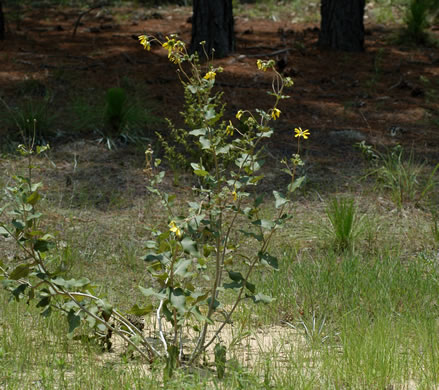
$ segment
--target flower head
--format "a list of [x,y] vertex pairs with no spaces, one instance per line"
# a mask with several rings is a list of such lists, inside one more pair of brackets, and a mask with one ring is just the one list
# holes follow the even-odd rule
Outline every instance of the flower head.
[[150,50],[151,48],[150,42],[148,40],[148,36],[144,35],[139,35],[138,38],[140,42],[140,43],[146,50]]
[[239,121],[240,120],[244,112],[242,111],[244,110],[239,110],[236,115],[236,117]]
[[274,60],[264,61],[260,60],[257,60],[257,66],[259,70],[266,71],[270,68],[274,68],[275,64]]
[[205,76],[203,78],[207,80],[215,80],[216,72],[212,71],[208,71],[210,72],[207,72]]
[[281,111],[279,109],[275,108],[274,108],[271,113],[271,118],[272,116],[273,120],[275,120],[280,117]]
[[232,194],[234,202],[236,202],[238,198],[237,192],[236,191],[236,187],[234,187],[234,191],[233,189]]
[[180,228],[178,228],[175,222],[176,221],[171,221],[168,226],[171,228],[169,230],[177,236],[177,238],[181,238],[182,234],[182,232]]
[[301,129],[301,127],[297,128],[295,128],[295,137],[299,137],[298,138],[302,137],[307,140],[310,134],[310,133],[308,129],[304,130]]
[[228,135],[232,136],[234,132],[234,127],[231,121],[229,119],[229,123],[226,128],[226,135]]

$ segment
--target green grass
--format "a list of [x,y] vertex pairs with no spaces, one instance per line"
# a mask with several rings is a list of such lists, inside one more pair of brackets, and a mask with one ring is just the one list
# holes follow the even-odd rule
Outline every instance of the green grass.
[[[439,267],[434,250],[437,245],[434,234],[429,231],[431,224],[430,216],[411,208],[404,217],[380,206],[373,197],[374,193],[366,188],[364,194],[355,194],[355,208],[359,214],[366,213],[374,223],[370,228],[377,235],[371,251],[366,234],[358,237],[354,251],[338,251],[329,245],[330,239],[308,235],[307,224],[318,224],[327,217],[325,207],[317,200],[306,198],[296,205],[295,218],[274,244],[274,250],[281,255],[280,271],[272,274],[259,270],[253,281],[263,293],[274,296],[276,300],[266,307],[245,302],[223,337],[229,347],[226,375],[222,381],[217,380],[213,371],[213,356],[206,356],[208,368],[178,371],[166,387],[172,389],[236,389],[240,388],[273,389],[357,389],[412,388],[431,389],[438,384],[439,340],[437,297],[439,293]],[[159,388],[162,384],[162,366],[150,367],[138,359],[127,356],[124,343],[117,343],[113,353],[103,352],[92,341],[67,340],[65,320],[58,315],[48,319],[41,318],[38,309],[14,302],[9,302],[3,290],[0,294],[0,385],[9,389],[30,389],[40,384],[48,389]],[[94,203],[85,198],[73,208],[52,194],[43,201],[44,211],[49,212],[48,223],[58,230],[61,243],[59,254],[73,278],[85,275],[101,286],[99,291],[118,307],[126,311],[133,303],[146,304],[136,286],[150,284],[142,258],[144,252],[143,243],[149,236],[144,226],[161,224],[161,213],[152,200],[128,192],[125,197],[140,197],[123,201],[126,206],[99,211]],[[3,167],[15,171],[20,168],[20,161],[2,161]],[[57,178],[49,176],[49,184],[57,184]],[[354,194],[344,193],[344,199],[350,199]],[[1,252],[8,256],[12,253],[10,248]],[[263,338],[272,338],[274,342],[266,344]],[[154,327],[149,323],[146,332],[151,332]],[[6,176],[1,176],[3,184],[7,183]],[[265,212],[269,215],[272,211],[268,206]],[[78,334],[88,333],[84,327]],[[117,151],[105,151],[110,156]],[[347,209],[353,204],[346,200]]]

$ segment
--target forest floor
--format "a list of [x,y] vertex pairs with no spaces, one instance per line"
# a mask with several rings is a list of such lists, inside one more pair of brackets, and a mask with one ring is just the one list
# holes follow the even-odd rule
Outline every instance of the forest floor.
[[[378,147],[400,144],[431,163],[437,162],[439,155],[439,53],[438,48],[397,44],[398,26],[366,23],[365,53],[348,53],[325,51],[317,47],[318,23],[292,23],[291,19],[250,18],[252,7],[242,9],[236,17],[236,52],[228,57],[214,62],[225,69],[217,78],[217,85],[227,103],[225,119],[233,118],[238,109],[270,108],[271,101],[265,92],[271,89],[271,74],[256,71],[256,59],[274,58],[282,67],[282,72],[294,79],[295,85],[289,92],[292,98],[281,102],[282,117],[274,123],[276,134],[270,142],[269,149],[276,161],[294,151],[293,129],[299,126],[310,130],[311,136],[302,149],[303,158],[312,165],[316,181],[327,185],[361,165],[361,155],[352,145],[363,140]],[[75,23],[83,10],[64,8],[24,9],[17,29],[14,21],[9,21],[7,39],[0,43],[0,95],[10,107],[17,107],[26,99],[50,95],[50,109],[57,114],[51,124],[61,144],[78,140],[71,128],[77,118],[72,118],[71,108],[78,99],[102,100],[107,89],[116,86],[126,86],[142,90],[142,104],[151,109],[155,117],[169,118],[178,124],[183,124],[180,115],[184,102],[183,90],[174,65],[169,62],[165,51],[155,45],[150,53],[141,49],[137,36],[145,33],[163,38],[176,33],[188,44],[191,39],[191,8],[171,7],[152,9],[134,8],[99,8],[83,16],[74,37],[72,35]],[[154,131],[167,132],[167,124],[160,122],[148,130],[153,139]],[[17,130],[3,123],[0,134]],[[430,33],[439,38],[439,30],[434,27]]]

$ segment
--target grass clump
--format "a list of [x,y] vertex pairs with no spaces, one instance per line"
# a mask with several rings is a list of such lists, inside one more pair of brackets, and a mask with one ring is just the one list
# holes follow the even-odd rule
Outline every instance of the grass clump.
[[439,164],[435,166],[429,175],[425,175],[425,165],[415,161],[413,153],[410,153],[409,157],[405,158],[402,147],[398,144],[389,151],[385,153],[380,153],[370,145],[366,145],[364,141],[357,145],[371,166],[366,176],[375,176],[378,188],[388,191],[392,200],[399,209],[408,204],[413,204],[418,207],[422,201],[429,197],[432,193],[436,184],[434,177],[439,166]]
[[360,224],[362,219],[357,217],[356,207],[353,199],[343,198],[333,198],[330,202],[326,210],[326,214],[330,223],[326,230],[327,235],[331,240],[331,244],[336,251],[341,252],[348,250],[352,250],[354,247],[354,243],[360,231]]

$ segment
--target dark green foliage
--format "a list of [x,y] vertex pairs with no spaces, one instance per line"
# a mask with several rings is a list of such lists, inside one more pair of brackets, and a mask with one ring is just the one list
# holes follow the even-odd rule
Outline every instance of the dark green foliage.
[[126,123],[128,109],[127,104],[127,96],[125,90],[121,88],[110,88],[106,94],[106,106],[104,115],[105,127],[106,131],[103,131],[109,136],[119,136]]
[[403,31],[400,37],[401,41],[408,41],[417,44],[429,44],[433,41],[426,30],[429,26],[431,17],[433,17],[435,12],[439,9],[439,3],[435,0],[411,0],[407,8],[406,23],[406,27]]

